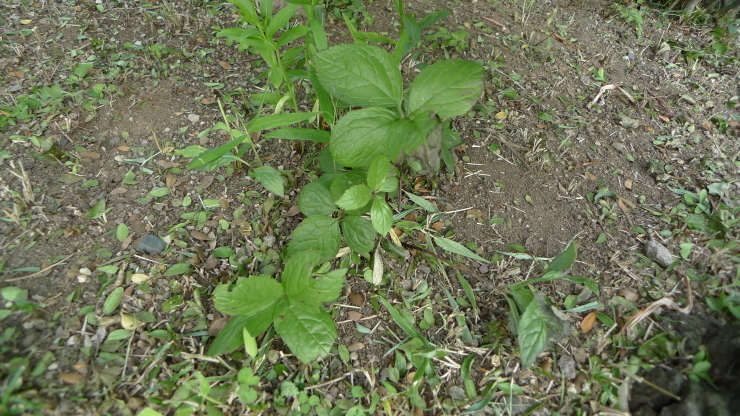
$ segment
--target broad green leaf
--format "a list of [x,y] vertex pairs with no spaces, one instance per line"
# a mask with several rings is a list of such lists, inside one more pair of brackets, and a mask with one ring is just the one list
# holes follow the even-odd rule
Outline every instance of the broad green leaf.
[[139,412],[137,416],[164,416],[163,414],[149,407],[146,407]]
[[275,317],[275,329],[297,358],[306,363],[313,361],[328,354],[332,345],[338,336],[334,321],[328,313],[322,309],[317,307],[309,311],[300,308],[294,305],[289,305],[282,313]]
[[348,211],[355,210],[363,207],[369,202],[372,197],[372,191],[366,184],[360,184],[350,187],[335,203],[341,208]]
[[226,258],[230,257],[235,254],[234,250],[230,247],[226,246],[220,246],[222,247],[217,247],[214,251],[214,256],[218,258]]
[[306,291],[310,283],[311,277],[311,272],[313,268],[317,263],[318,253],[311,250],[307,250],[289,255],[285,264],[284,269],[281,275],[281,282],[286,296],[292,296]]
[[[309,66],[308,71],[308,78],[315,92],[322,112],[322,116],[329,126],[333,126],[335,118],[335,108],[333,99],[320,82],[316,74],[315,66]],[[319,26],[319,24],[311,26]]]
[[320,113],[286,113],[282,114],[270,115],[255,118],[250,121],[248,125],[248,131],[253,132],[283,127],[301,122],[309,119],[318,115]]
[[479,256],[471,251],[461,244],[451,240],[441,237],[432,236],[436,244],[441,248],[447,251],[473,259],[479,261],[486,263],[490,263],[489,261]]
[[316,215],[331,215],[337,208],[337,207],[332,198],[329,189],[317,182],[312,182],[304,186],[299,195],[297,203],[300,210],[304,215],[308,217]]
[[190,265],[187,263],[179,263],[169,268],[164,272],[163,276],[166,277],[183,274],[184,273],[188,272],[190,269]]
[[330,139],[330,132],[322,130],[307,128],[282,128],[263,135],[264,138],[272,138],[292,140],[307,140],[322,143],[328,143]]
[[367,178],[367,185],[373,190],[377,190],[383,183],[385,181],[390,170],[390,161],[386,155],[380,155],[373,161],[368,169]]
[[576,245],[574,241],[570,241],[567,247],[556,256],[548,266],[545,271],[545,275],[551,272],[557,272],[561,273],[565,271],[571,267],[574,263],[577,255],[577,249]]
[[128,236],[129,234],[129,230],[128,226],[124,223],[120,223],[117,227],[116,232],[116,237],[119,241],[123,242]]
[[245,328],[252,334],[259,334],[267,330],[273,322],[273,308],[269,308],[251,316],[238,315],[231,317],[229,321],[224,328],[220,331],[207,351],[205,355],[214,356],[229,353],[240,347],[243,343],[242,329]]
[[447,10],[443,10],[441,11],[437,11],[430,14],[423,18],[419,23],[419,28],[424,29],[435,24],[441,20],[449,16],[451,12]]
[[342,197],[347,190],[356,185],[363,184],[366,182],[366,176],[364,176],[362,171],[355,170],[353,171],[348,171],[335,174],[333,176],[327,175],[322,175],[321,181],[327,177],[327,182],[330,182],[330,191],[332,199],[335,201]]
[[343,269],[336,269],[328,272],[323,276],[310,282],[310,287],[313,295],[319,304],[334,301],[342,294],[342,290],[345,282],[345,276],[348,270],[345,268]]
[[118,307],[121,303],[123,298],[124,292],[124,288],[119,286],[112,291],[106,298],[104,302],[103,309],[103,314],[108,315],[114,312]]
[[359,216],[348,216],[344,218],[343,217],[341,225],[344,238],[350,248],[354,251],[362,254],[370,252],[374,247],[377,234],[370,220]]
[[316,54],[315,59],[316,72],[321,83],[328,92],[335,97],[353,106],[368,107],[400,107],[403,88],[401,74],[390,55],[382,49],[374,46],[357,44],[344,44],[331,47]]
[[445,119],[465,114],[469,111],[482,93],[483,85],[483,69],[481,65],[468,61],[452,59],[438,62],[424,69],[413,81],[408,98],[409,109],[411,113],[431,110],[441,118]]
[[111,210],[111,208],[106,208],[106,199],[100,199],[90,210],[89,212],[85,214],[85,218],[91,219],[95,219],[101,217]]
[[350,112],[339,120],[335,125],[330,137],[330,151],[333,159],[347,167],[360,167],[367,166],[380,154],[385,151],[385,147],[388,142],[390,129],[398,118],[397,114],[389,109],[375,107]]
[[537,355],[545,349],[547,337],[547,319],[542,312],[539,303],[535,301],[531,301],[520,318],[517,327],[518,339],[521,355],[522,367],[525,368],[532,364],[536,359]]
[[376,195],[375,197],[370,211],[372,224],[378,234],[384,236],[391,230],[393,223],[393,215],[390,207],[381,195]]
[[721,238],[723,238],[727,232],[728,228],[717,215],[709,215],[702,213],[691,213],[686,216],[684,221],[690,229],[698,231],[711,236],[717,235]]
[[401,17],[403,30],[400,37],[393,54],[394,58],[399,62],[414,48],[418,45],[421,39],[421,29],[413,16],[414,15],[406,14]]
[[239,10],[241,16],[243,20],[258,27],[261,23],[255,8],[255,2],[252,0],[226,0],[230,3],[236,6]]
[[282,198],[284,195],[283,177],[279,171],[273,167],[269,166],[262,166],[254,169],[255,179],[271,192]]
[[[387,144],[382,151],[386,155],[392,160],[397,160],[399,156],[407,154],[413,151],[421,144],[425,137],[419,129],[415,121],[407,118],[402,118],[392,123],[387,134],[388,135]],[[424,119],[424,116],[419,116],[418,119]],[[427,121],[430,118],[426,117]]]
[[287,257],[304,251],[315,250],[319,253],[318,262],[325,262],[330,260],[335,257],[339,250],[341,242],[339,226],[337,219],[325,216],[310,216],[303,220],[293,232],[293,239],[288,245],[286,251]]
[[218,286],[214,291],[213,296],[215,306],[220,312],[231,315],[237,315],[252,316],[274,305],[284,294],[282,285],[274,279],[268,276],[259,275],[248,278],[240,278],[230,291],[230,285],[223,284]]

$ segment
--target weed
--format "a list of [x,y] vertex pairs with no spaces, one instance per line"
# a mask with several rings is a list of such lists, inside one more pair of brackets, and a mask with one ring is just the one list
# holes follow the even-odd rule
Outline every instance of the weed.
[[620,13],[620,17],[627,23],[633,22],[634,24],[638,39],[642,37],[644,22],[642,11],[637,8],[631,4],[625,6],[620,4],[616,6],[617,13]]
[[465,28],[461,28],[458,31],[452,32],[442,26],[437,32],[426,36],[426,40],[430,42],[430,47],[433,49],[453,49],[459,52],[469,48],[469,44],[468,40],[470,37],[470,33]]

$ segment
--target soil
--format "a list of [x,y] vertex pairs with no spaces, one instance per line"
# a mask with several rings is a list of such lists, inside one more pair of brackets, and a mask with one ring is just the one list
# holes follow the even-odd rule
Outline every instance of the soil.
[[[102,360],[98,350],[106,334],[120,327],[120,318],[102,318],[95,329],[79,311],[87,305],[100,312],[117,276],[97,271],[101,266],[116,265],[121,270],[157,275],[173,264],[190,260],[196,274],[155,279],[146,292],[125,283],[124,310],[154,314],[149,329],[166,328],[183,335],[206,331],[221,316],[209,301],[210,289],[234,275],[228,263],[213,256],[213,248],[228,245],[254,261],[241,267],[252,273],[278,268],[276,256],[301,218],[294,211],[298,191],[315,172],[315,146],[265,140],[256,143],[265,164],[292,172],[287,196],[275,199],[241,168],[206,172],[185,170],[189,160],[176,152],[193,144],[212,148],[228,140],[219,133],[199,134],[223,119],[216,99],[229,95],[249,113],[248,95],[260,91],[258,60],[215,37],[213,27],[235,27],[238,23],[231,6],[189,2],[110,2],[102,14],[94,1],[8,1],[0,5],[3,55],[0,91],[5,97],[57,83],[67,90],[91,88],[96,82],[116,86],[92,111],[68,99],[63,109],[47,117],[42,133],[67,160],[53,161],[33,156],[34,146],[24,138],[40,130],[33,123],[8,126],[0,142],[13,158],[2,159],[2,216],[8,218],[23,182],[10,171],[26,170],[34,196],[19,221],[0,221],[1,286],[21,286],[41,308],[5,318],[2,327],[19,329],[0,344],[2,363],[21,356],[48,368],[24,390],[29,400],[45,400],[48,414],[130,414],[140,410],[148,393],[131,373],[166,342],[149,337],[136,338],[130,346],[130,361]],[[564,279],[537,284],[556,305],[575,294],[582,303],[596,301],[623,321],[633,312],[613,300],[632,293],[634,305],[643,307],[682,283],[681,273],[666,272],[644,256],[644,243],[656,238],[677,256],[680,242],[666,216],[684,201],[671,187],[697,191],[714,182],[732,182],[729,193],[737,196],[737,165],[711,163],[739,153],[738,69],[711,55],[690,59],[684,50],[711,50],[711,28],[696,26],[643,7],[645,22],[641,36],[609,0],[528,2],[408,0],[405,9],[418,17],[439,9],[453,12],[438,25],[471,33],[468,48],[430,48],[428,40],[403,64],[406,77],[412,78],[419,62],[429,63],[449,57],[479,61],[487,67],[485,92],[473,112],[452,122],[465,143],[455,150],[456,171],[408,180],[406,186],[448,212],[443,229],[459,242],[473,243],[479,255],[499,260],[489,265],[465,260],[465,276],[476,293],[479,311],[465,306],[474,342],[464,344],[446,301],[422,303],[450,321],[443,331],[425,332],[431,342],[450,352],[448,381],[441,390],[425,392],[428,406],[448,400],[451,388],[462,386],[458,365],[468,353],[481,354],[472,375],[478,382],[496,365],[525,389],[525,404],[542,403],[541,413],[592,414],[605,409],[597,400],[566,404],[549,397],[567,389],[599,392],[595,382],[571,378],[553,364],[551,379],[519,368],[514,336],[507,333],[508,313],[502,286],[541,275],[542,265],[499,254],[523,247],[533,256],[552,258],[572,240],[578,244],[578,261],[570,273],[595,280],[602,292],[594,294]],[[324,359],[326,381],[341,376],[348,366],[381,378],[394,357],[387,354],[400,331],[373,298],[378,290],[394,301],[411,298],[429,287],[428,300],[466,297],[451,268],[447,277],[418,252],[401,259],[387,253],[386,269],[392,283],[377,289],[364,280],[361,272],[349,278],[344,299],[334,308],[340,340],[351,352],[349,364],[334,355]],[[574,361],[577,372],[588,373],[590,356],[613,362],[627,361],[629,352],[598,345],[613,329],[599,323],[587,334],[577,328],[587,312],[566,314],[573,330],[539,358],[540,372],[548,361]],[[398,19],[386,1],[366,4],[375,22],[365,29],[397,36]],[[699,252],[685,264],[708,272],[727,285],[734,276],[733,265],[714,264]],[[137,239],[155,233],[172,247],[164,255],[133,253]],[[209,342],[208,336],[193,335],[178,340],[177,351],[202,355]],[[182,218],[206,200],[219,201],[202,224]],[[328,19],[329,43],[348,41],[343,21]],[[83,83],[70,84],[74,64],[87,61],[96,63]],[[694,316],[712,314],[701,301],[701,282],[696,282]],[[110,211],[94,220],[85,216],[102,198]],[[340,382],[323,391],[335,398],[349,397]],[[120,223],[128,225],[132,237],[122,242],[115,237]],[[160,59],[144,49],[154,44],[170,48]],[[166,197],[151,197],[150,190],[166,187],[171,191]],[[605,84],[623,88],[608,90],[590,106]],[[163,309],[163,303],[178,295],[181,303]],[[664,40],[675,46],[667,52],[657,52]],[[81,180],[66,181],[73,167]],[[136,174],[134,182],[123,183],[128,171]],[[606,189],[612,193],[595,201],[593,196]],[[368,335],[358,331],[356,323],[373,330]],[[22,269],[34,266],[43,270],[35,274]],[[227,231],[219,228],[220,219],[231,225]],[[168,366],[181,361],[168,354]],[[603,67],[605,80],[593,75]],[[738,54],[735,37],[729,51]],[[674,296],[683,305],[686,293]],[[118,76],[109,77],[117,62]]]

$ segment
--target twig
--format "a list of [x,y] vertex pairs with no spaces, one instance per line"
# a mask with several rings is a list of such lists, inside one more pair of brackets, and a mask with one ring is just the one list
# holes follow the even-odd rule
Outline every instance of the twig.
[[5,279],[3,281],[10,282],[14,282],[23,280],[34,277],[43,273],[51,269],[64,262],[75,254],[71,254],[63,259],[55,263],[50,265],[39,271],[28,275],[15,278]]

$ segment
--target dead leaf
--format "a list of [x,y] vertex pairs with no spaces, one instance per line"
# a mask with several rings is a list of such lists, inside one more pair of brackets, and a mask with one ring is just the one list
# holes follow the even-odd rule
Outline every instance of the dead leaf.
[[300,212],[300,210],[298,206],[296,205],[294,205],[286,212],[286,216],[292,217],[299,214]]
[[441,221],[437,221],[431,225],[431,228],[439,232],[443,229],[444,225],[445,224]]
[[583,333],[587,333],[591,331],[596,321],[597,313],[594,311],[584,317],[582,321],[580,323],[580,327]]
[[220,60],[218,63],[224,70],[231,70],[232,68],[232,67],[228,62]]
[[220,332],[226,325],[228,322],[228,318],[226,317],[222,317],[214,320],[210,325],[208,329],[208,334],[211,336],[217,336]]
[[351,302],[354,306],[361,307],[364,305],[364,298],[361,294],[357,293],[352,293],[348,296]]
[[79,155],[84,158],[92,159],[96,159],[100,158],[101,154],[96,152],[90,151],[81,151],[83,152],[79,152]]
[[362,319],[362,315],[360,312],[354,311],[349,311],[348,314],[349,319],[356,322],[361,320]]
[[205,233],[201,231],[197,230],[191,230],[190,235],[194,238],[198,240],[206,241],[210,240],[209,236]]
[[110,195],[113,196],[124,194],[128,191],[127,189],[122,187],[117,187],[119,188],[116,188],[110,192]]
[[621,296],[630,302],[637,302],[639,299],[639,294],[633,291],[627,289],[623,289],[619,291],[616,293],[620,296]]
[[625,188],[629,190],[632,190],[633,183],[633,179],[631,178],[627,178],[625,181]]
[[670,121],[671,120],[667,117],[663,115],[660,115],[659,118],[666,123],[669,123]]
[[165,160],[157,160],[155,163],[164,169],[170,169],[179,166],[179,163]]
[[207,175],[200,179],[198,187],[200,188],[201,192],[202,191],[206,189],[212,184],[215,179],[215,176],[211,175]]
[[591,173],[590,172],[586,172],[585,175],[588,179],[593,181],[597,180],[597,177]]
[[128,152],[130,150],[130,146],[118,146],[116,149],[122,152]]
[[631,211],[629,209],[622,198],[619,198],[618,200],[618,204],[621,210],[626,214],[627,214]]
[[705,120],[702,124],[701,127],[707,131],[712,132],[714,131],[714,127],[710,121],[709,120]]
[[75,385],[79,383],[82,379],[84,374],[76,373],[65,372],[60,374],[60,377],[63,382],[67,384]]
[[206,97],[201,100],[201,102],[202,104],[207,105],[216,102],[216,97]]
[[84,178],[84,177],[70,173],[65,173],[58,178],[59,181],[66,184],[71,184],[79,182],[85,179]]
[[177,181],[177,177],[173,174],[171,172],[167,172],[166,175],[165,179],[165,183],[168,188],[172,188],[176,181]]

